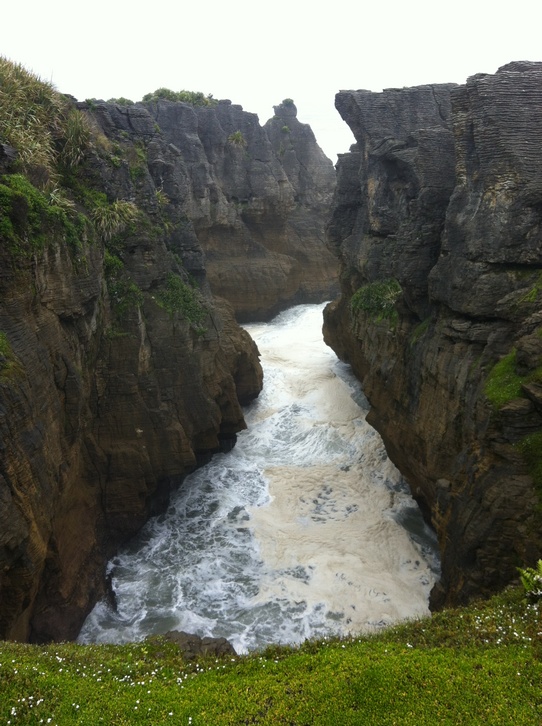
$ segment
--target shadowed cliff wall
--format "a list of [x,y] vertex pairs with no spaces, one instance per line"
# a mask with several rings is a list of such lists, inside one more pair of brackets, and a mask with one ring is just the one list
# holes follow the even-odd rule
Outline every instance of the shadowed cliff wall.
[[542,63],[512,63],[492,75],[474,75],[464,86],[442,85],[387,90],[382,93],[347,91],[337,94],[336,108],[352,130],[358,143],[338,161],[338,185],[328,237],[341,263],[341,297],[325,309],[325,339],[354,369],[372,406],[368,419],[383,436],[390,456],[410,482],[412,490],[438,532],[442,561],[442,582],[433,589],[432,606],[464,602],[499,588],[517,576],[516,567],[533,562],[541,553],[542,429],[541,384],[542,345],[540,279],[542,267]]

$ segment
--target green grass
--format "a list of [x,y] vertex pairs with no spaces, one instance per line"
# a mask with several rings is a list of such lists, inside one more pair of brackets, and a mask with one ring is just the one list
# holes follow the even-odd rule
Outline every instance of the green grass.
[[397,323],[398,316],[395,305],[402,292],[402,288],[396,279],[391,278],[372,282],[362,286],[353,294],[351,301],[351,309],[353,313],[360,311],[365,312],[372,321],[376,322],[387,321],[393,325]]
[[243,148],[247,146],[247,142],[240,130],[237,130],[228,136],[228,143],[234,146]]
[[4,383],[8,382],[15,377],[23,373],[23,369],[19,361],[15,355],[7,336],[3,331],[0,331],[0,383]]
[[429,328],[431,323],[431,315],[424,320],[418,324],[411,335],[410,340],[410,345],[415,345],[425,334]]
[[9,247],[15,258],[28,257],[54,242],[66,242],[74,249],[78,249],[85,232],[85,219],[83,215],[76,213],[73,203],[57,188],[48,192],[42,191],[32,184],[28,178],[21,174],[12,174],[0,176],[0,236]]
[[486,380],[484,391],[486,396],[495,408],[499,408],[511,400],[522,395],[521,388],[522,379],[517,375],[515,368],[516,364],[516,350],[514,349],[495,364],[489,373]]
[[213,98],[212,94],[205,95],[201,92],[196,92],[183,90],[176,92],[166,88],[159,88],[153,92],[147,94],[142,98],[143,102],[149,102],[163,99],[167,100],[184,102],[196,106],[207,106],[212,107],[217,105],[218,101]]
[[56,91],[52,84],[44,81],[21,66],[0,55],[0,137],[18,151],[17,162],[19,170],[28,175],[32,182],[41,189],[49,189],[57,185],[59,180],[58,163],[72,167],[80,163],[91,141],[91,130],[84,114],[74,107],[67,98]]
[[114,276],[107,279],[107,286],[110,298],[112,308],[119,319],[123,317],[128,311],[134,310],[141,306],[143,302],[143,294],[141,290],[134,281],[129,278],[119,278]]
[[166,310],[171,317],[178,313],[195,326],[201,326],[207,315],[206,309],[204,308],[196,290],[188,285],[175,273],[170,273],[166,281],[165,285],[156,292],[155,299],[159,306]]
[[523,397],[522,384],[534,381],[538,381],[542,380],[542,366],[535,369],[527,375],[523,376],[518,375],[516,371],[516,360],[517,352],[514,347],[511,352],[502,358],[492,367],[487,376],[484,388],[484,393],[496,410],[515,398]]
[[298,648],[269,647],[266,651],[245,656],[185,663],[174,645],[159,639],[121,646],[83,646],[72,644],[41,646],[0,643],[0,722],[7,724],[107,725],[136,724],[189,724],[193,726],[225,724],[345,725],[350,724],[390,725],[479,724],[540,724],[542,717],[542,607],[527,603],[517,588],[473,607],[436,614],[433,618],[408,623],[372,636],[306,643]]

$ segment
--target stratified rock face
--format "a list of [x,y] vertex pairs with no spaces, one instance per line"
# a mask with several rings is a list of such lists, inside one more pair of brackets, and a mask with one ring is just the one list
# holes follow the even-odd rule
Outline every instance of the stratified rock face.
[[[172,177],[170,168],[157,158],[155,169],[168,196],[183,206],[205,255],[205,268],[212,292],[232,303],[237,320],[243,321],[268,319],[285,307],[304,302],[320,302],[333,297],[337,292],[338,269],[336,259],[325,246],[325,228],[336,183],[334,166],[318,146],[310,127],[297,121],[295,104],[288,102],[275,108],[276,116],[261,128],[257,116],[228,101],[221,101],[215,106],[193,107],[186,104],[161,100],[126,109],[125,130],[134,128],[134,118],[152,120],[151,129],[157,124],[164,138],[177,149],[185,171],[184,178]],[[117,114],[114,123],[121,123]]]
[[[234,320],[265,319],[293,303],[329,300],[337,289],[338,264],[324,244],[324,226],[335,187],[335,170],[318,146],[309,127],[298,122],[294,103],[281,104],[265,129],[255,116],[226,101],[203,107],[161,100],[138,104],[73,101],[51,129],[55,139],[66,119],[87,121],[74,125],[82,140],[90,127],[90,144],[74,168],[60,168],[57,190],[45,182],[46,193],[18,186],[18,152],[8,144],[0,143],[0,203],[7,222],[1,226],[0,288],[0,637],[40,641],[75,637],[86,614],[103,591],[103,566],[106,558],[167,502],[170,489],[213,452],[230,445],[245,424],[240,406],[256,396],[263,385],[256,346]],[[56,139],[61,160],[71,137]],[[36,184],[45,172],[33,169]]]
[[[0,162],[0,375],[0,638],[40,641],[75,638],[85,616],[104,591],[104,563],[118,545],[134,535],[148,517],[165,506],[170,489],[212,453],[230,446],[245,425],[240,404],[253,399],[261,390],[262,374],[255,345],[235,321],[230,304],[210,297],[206,284],[202,250],[191,222],[192,184],[182,152],[168,142],[146,109],[99,103],[74,107],[68,113],[83,114],[91,128],[91,139],[78,166],[63,172],[59,189],[40,191],[16,173],[17,154],[4,144]],[[202,195],[208,179],[202,176]]]
[[541,345],[542,191],[542,63],[512,63],[492,75],[475,75],[463,86],[446,85],[387,90],[379,94],[363,91],[339,92],[335,105],[355,135],[358,144],[338,161],[338,186],[328,242],[341,260],[342,297],[325,309],[325,340],[353,366],[372,405],[369,421],[381,432],[390,455],[407,479],[438,532],[442,561],[442,580],[432,593],[433,606],[462,602],[498,589],[518,576],[516,568],[540,557],[542,542],[539,509],[542,451]]

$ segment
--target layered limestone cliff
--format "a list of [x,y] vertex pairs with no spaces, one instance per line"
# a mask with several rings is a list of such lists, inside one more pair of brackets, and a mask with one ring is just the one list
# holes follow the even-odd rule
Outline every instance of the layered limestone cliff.
[[239,106],[188,93],[189,102],[176,102],[152,93],[146,103],[85,101],[64,97],[20,67],[0,59],[0,637],[38,641],[75,638],[86,614],[104,591],[104,563],[120,543],[132,536],[151,515],[164,507],[171,489],[214,452],[231,446],[245,425],[241,406],[259,393],[263,379],[256,346],[235,320],[265,319],[293,303],[329,300],[337,289],[338,265],[324,243],[324,226],[335,186],[335,169],[319,148],[309,127],[299,122],[293,101],[285,101],[265,128]]
[[542,551],[540,504],[542,483],[542,64],[522,62],[503,67],[494,75],[474,75],[464,86],[440,85],[388,90],[381,93],[362,91],[340,92],[335,105],[356,136],[356,146],[339,160],[337,191],[328,242],[340,259],[342,296],[325,310],[325,339],[340,356],[351,363],[372,406],[368,419],[382,435],[390,455],[409,482],[413,492],[438,532],[442,561],[442,579],[432,592],[433,607],[462,602],[497,589],[517,577],[516,567],[532,564]]
[[100,105],[98,111],[103,121],[120,131],[139,134],[146,150],[152,156],[152,141],[157,131],[176,150],[182,163],[173,168],[161,158],[152,158],[153,173],[168,197],[183,207],[205,255],[205,268],[212,293],[231,302],[238,321],[266,320],[292,304],[329,300],[337,293],[338,267],[335,258],[324,245],[325,230],[336,182],[333,164],[320,149],[309,126],[299,122],[295,105],[288,99],[275,108],[275,116],[262,128],[257,116],[228,101],[222,101],[210,106],[196,106],[161,99],[131,107],[113,107],[109,104]]

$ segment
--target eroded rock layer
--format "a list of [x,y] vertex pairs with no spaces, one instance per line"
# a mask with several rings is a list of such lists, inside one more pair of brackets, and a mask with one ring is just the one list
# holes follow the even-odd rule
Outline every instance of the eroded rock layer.
[[337,192],[328,240],[341,262],[341,297],[325,309],[325,340],[355,369],[371,404],[370,421],[383,436],[390,456],[405,475],[438,534],[442,560],[442,579],[432,592],[433,607],[455,603],[492,592],[517,577],[517,568],[540,557],[542,536],[539,503],[542,490],[542,296],[542,63],[511,63],[492,75],[474,75],[464,86],[440,85],[388,90],[381,93],[347,91],[337,94],[336,107],[355,135],[357,145],[339,159]]
[[294,102],[284,101],[266,127],[239,106],[194,94],[193,104],[156,98],[145,103],[81,101],[62,96],[18,66],[0,58],[0,450],[0,638],[40,641],[75,638],[86,614],[104,591],[104,561],[167,502],[170,490],[214,452],[231,447],[244,424],[241,405],[258,395],[263,381],[257,348],[236,320],[265,319],[293,303],[329,300],[337,289],[338,264],[324,244],[324,227],[335,185],[335,170],[318,146],[310,128],[298,121]]
[[187,216],[204,251],[207,278],[214,294],[229,300],[239,321],[264,320],[293,304],[331,299],[337,292],[338,269],[335,258],[324,245],[325,230],[336,182],[333,164],[320,149],[309,126],[299,122],[295,105],[288,99],[275,108],[275,116],[261,127],[255,114],[243,111],[241,106],[223,100],[210,107],[197,107],[162,100],[127,110],[127,116],[122,122],[117,114],[114,123],[132,129],[134,114],[146,126],[151,139],[158,124],[164,138],[178,150],[184,165],[184,178],[172,177],[170,168],[162,163],[159,174],[163,188],[171,199],[183,200]]

